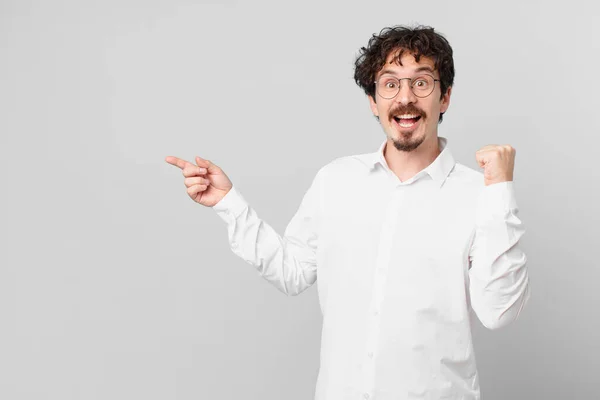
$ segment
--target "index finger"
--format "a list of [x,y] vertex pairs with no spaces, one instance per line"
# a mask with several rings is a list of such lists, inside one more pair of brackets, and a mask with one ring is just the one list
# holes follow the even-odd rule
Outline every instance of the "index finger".
[[178,167],[183,170],[186,166],[191,165],[195,165],[191,163],[182,159],[173,156],[169,156],[165,158],[166,162],[177,167]]

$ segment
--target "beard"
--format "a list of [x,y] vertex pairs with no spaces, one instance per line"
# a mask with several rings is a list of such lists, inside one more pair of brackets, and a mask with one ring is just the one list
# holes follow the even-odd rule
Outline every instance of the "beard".
[[[391,138],[395,148],[400,151],[409,152],[416,150],[424,141],[426,137],[422,136],[419,138],[413,138],[414,130],[409,131],[400,132],[401,138],[399,139]],[[394,116],[406,114],[415,115],[419,116],[420,123],[423,124],[427,118],[427,114],[422,110],[411,104],[406,105],[399,105],[389,111],[389,121],[391,126],[394,126]]]
[[424,142],[425,138],[421,137],[413,140],[411,140],[413,135],[413,131],[401,134],[404,140],[400,140],[392,138],[393,143],[395,148],[400,151],[406,152],[410,152],[415,150]]

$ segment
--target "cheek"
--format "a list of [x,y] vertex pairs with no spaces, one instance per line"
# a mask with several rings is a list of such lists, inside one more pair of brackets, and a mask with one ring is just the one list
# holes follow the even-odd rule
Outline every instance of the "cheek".
[[387,117],[389,114],[390,109],[392,108],[392,104],[388,102],[387,103],[381,102],[383,103],[379,103],[378,107],[380,118],[382,118],[382,117],[387,119]]
[[427,112],[429,118],[439,115],[440,111],[441,105],[439,101],[435,101],[437,102],[428,102],[426,106],[424,106],[424,108]]

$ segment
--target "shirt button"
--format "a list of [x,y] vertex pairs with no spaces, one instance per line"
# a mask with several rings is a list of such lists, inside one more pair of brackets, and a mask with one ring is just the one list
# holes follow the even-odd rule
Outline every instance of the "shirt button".
[[373,352],[369,352],[368,355],[369,358],[373,358],[374,354]]
[[374,316],[378,316],[379,315],[379,311],[374,311],[373,314]]

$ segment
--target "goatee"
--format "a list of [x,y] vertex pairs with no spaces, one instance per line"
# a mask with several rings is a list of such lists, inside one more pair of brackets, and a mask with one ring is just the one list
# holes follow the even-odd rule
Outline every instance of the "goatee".
[[415,150],[423,143],[425,138],[422,137],[413,141],[410,140],[412,137],[413,132],[406,133],[402,133],[403,138],[407,141],[402,141],[392,138],[393,143],[395,148],[400,151],[406,152],[410,152]]

